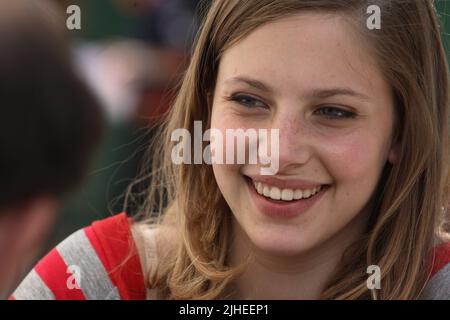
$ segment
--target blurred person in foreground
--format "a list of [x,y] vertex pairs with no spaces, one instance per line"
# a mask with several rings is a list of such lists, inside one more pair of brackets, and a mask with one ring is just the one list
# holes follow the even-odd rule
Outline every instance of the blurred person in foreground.
[[7,298],[11,291],[20,281],[40,251],[53,226],[61,198],[80,182],[89,162],[89,158],[100,138],[103,118],[97,99],[93,96],[74,69],[70,55],[64,19],[58,15],[58,10],[46,1],[3,0],[0,4],[0,42],[2,49],[0,53],[0,176],[1,180],[0,191],[0,299]]

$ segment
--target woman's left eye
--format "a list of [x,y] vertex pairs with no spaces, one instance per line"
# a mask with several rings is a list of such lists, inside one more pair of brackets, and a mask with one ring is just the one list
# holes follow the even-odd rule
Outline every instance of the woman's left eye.
[[353,118],[357,116],[354,112],[348,111],[338,107],[332,106],[323,106],[313,113],[318,114],[324,116],[325,118],[333,120],[334,119],[340,119]]

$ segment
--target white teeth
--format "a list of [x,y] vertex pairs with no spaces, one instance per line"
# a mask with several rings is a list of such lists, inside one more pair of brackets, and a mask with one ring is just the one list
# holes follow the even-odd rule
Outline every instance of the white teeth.
[[281,192],[279,188],[275,187],[272,187],[270,193],[270,198],[274,200],[280,200],[281,196]]
[[307,189],[303,190],[299,189],[288,189],[290,188],[282,189],[277,188],[279,187],[270,186],[260,182],[254,182],[255,189],[259,194],[274,200],[278,200],[289,201],[303,199],[308,198],[321,190],[322,186],[317,187],[312,189]]
[[267,197],[270,197],[270,189],[269,187],[265,185],[264,187],[263,185],[263,195]]
[[294,191],[294,199],[297,200],[302,198],[303,196],[302,190],[297,189],[297,190]]
[[257,184],[256,182],[256,186],[258,193],[262,194],[263,192],[263,187],[262,183],[258,182]]
[[281,193],[281,199],[285,201],[289,201],[293,200],[294,194],[294,190],[288,189],[283,189]]
[[303,196],[304,198],[308,198],[311,194],[311,190],[308,189],[303,192]]

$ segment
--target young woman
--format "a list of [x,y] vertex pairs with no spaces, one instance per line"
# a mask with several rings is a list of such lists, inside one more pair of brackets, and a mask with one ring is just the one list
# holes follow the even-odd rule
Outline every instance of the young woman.
[[[450,298],[450,251],[443,228],[449,200],[448,70],[435,11],[431,1],[295,0],[219,0],[212,2],[196,41],[191,61],[174,104],[162,127],[161,136],[150,151],[153,155],[150,187],[137,219],[131,221],[123,214],[98,222],[68,238],[37,265],[16,291],[15,298],[98,299],[420,299]],[[175,129],[183,128],[193,133],[195,120],[223,132],[230,129],[279,129],[278,169],[275,175],[261,175],[261,164],[174,164],[171,158],[175,142],[170,139]],[[380,28],[369,28],[368,6],[378,5],[381,18]],[[379,271],[379,284],[368,281],[372,268]],[[78,272],[67,274],[68,266],[78,266]],[[152,218],[156,209],[159,219]]]

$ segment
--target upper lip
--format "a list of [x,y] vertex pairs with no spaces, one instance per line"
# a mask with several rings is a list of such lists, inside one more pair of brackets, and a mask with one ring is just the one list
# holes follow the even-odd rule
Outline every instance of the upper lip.
[[323,183],[313,182],[308,180],[291,178],[287,179],[281,179],[274,176],[262,176],[258,175],[253,176],[247,175],[253,182],[260,182],[268,185],[277,187],[280,189],[300,189],[304,190],[309,189],[313,189],[321,186],[328,185]]

